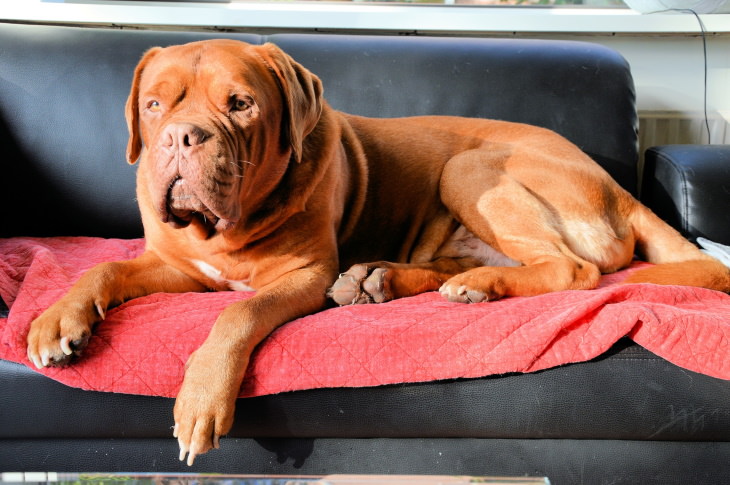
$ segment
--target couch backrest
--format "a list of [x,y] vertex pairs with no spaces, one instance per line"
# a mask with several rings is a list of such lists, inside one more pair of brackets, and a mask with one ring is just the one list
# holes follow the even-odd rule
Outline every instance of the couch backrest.
[[123,161],[128,137],[123,111],[134,67],[145,50],[156,45],[170,45],[204,38],[229,37],[253,43],[274,42],[322,79],[326,97],[334,108],[357,114],[378,117],[441,114],[491,118],[530,123],[550,128],[566,136],[600,163],[625,187],[635,193],[637,149],[635,98],[629,66],[617,52],[591,43],[540,40],[280,34],[265,36],[251,34],[124,30],[0,24],[0,145],[2,149],[0,188],[3,215],[0,236],[86,235],[112,237],[136,237],[142,234],[134,193],[134,169]]

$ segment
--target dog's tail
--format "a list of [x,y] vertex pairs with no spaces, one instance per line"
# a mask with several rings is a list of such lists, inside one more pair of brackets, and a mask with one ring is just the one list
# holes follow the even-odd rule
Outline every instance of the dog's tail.
[[718,260],[704,253],[640,203],[636,203],[629,218],[635,235],[637,251],[643,260],[656,264],[654,266],[636,271],[624,283],[651,283],[667,285],[680,285],[701,287],[730,293],[730,269]]

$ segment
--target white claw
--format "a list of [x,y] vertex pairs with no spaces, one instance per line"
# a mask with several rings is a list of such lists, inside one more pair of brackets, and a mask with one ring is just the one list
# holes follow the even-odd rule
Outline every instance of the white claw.
[[185,461],[185,458],[188,452],[188,450],[186,446],[179,440],[180,451],[179,460],[180,461]]
[[47,367],[49,364],[50,363],[50,359],[47,353],[46,352],[42,352],[41,355],[41,360],[42,366],[40,367]]
[[60,345],[61,349],[65,355],[69,356],[73,354],[73,351],[70,346],[70,341],[68,337],[63,337],[60,341]]
[[192,466],[197,455],[193,452],[191,451],[188,456],[187,464],[189,467]]
[[106,319],[105,318],[105,310],[99,302],[97,302],[95,303],[96,309],[102,320]]
[[39,365],[39,363],[36,357],[34,356],[29,347],[27,350],[27,356],[29,360],[36,368],[40,368]]
[[30,359],[36,367],[38,369],[42,369],[43,367],[42,363],[38,358],[37,356],[30,356],[29,355]]

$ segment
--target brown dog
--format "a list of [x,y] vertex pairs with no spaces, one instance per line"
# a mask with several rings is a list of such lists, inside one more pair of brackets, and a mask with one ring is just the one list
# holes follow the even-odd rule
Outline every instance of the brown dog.
[[109,307],[152,292],[257,289],[256,295],[223,310],[205,343],[190,356],[174,411],[176,437],[188,462],[215,446],[231,426],[236,398],[253,348],[280,324],[325,307],[327,291],[338,304],[380,302],[436,289],[453,302],[479,302],[507,296],[596,287],[600,275],[628,266],[636,250],[656,266],[635,273],[630,281],[693,285],[730,292],[730,271],[689,243],[618,186],[610,176],[576,147],[553,132],[535,127],[496,121],[439,117],[374,120],[334,112],[323,100],[320,80],[273,45],[253,46],[234,41],[218,40],[150,50],[138,64],[126,110],[130,135],[127,161],[140,161],[136,191],[144,223],[147,249],[138,259],[99,265],[84,275],[66,295],[33,322],[28,337],[28,358],[39,367],[65,363],[86,344],[92,329]]

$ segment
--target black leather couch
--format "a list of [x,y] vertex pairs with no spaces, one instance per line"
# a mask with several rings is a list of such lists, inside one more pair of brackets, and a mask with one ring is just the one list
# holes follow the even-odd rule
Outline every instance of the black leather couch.
[[[191,470],[177,460],[177,443],[171,436],[172,399],[81,391],[63,386],[19,364],[0,360],[0,471],[136,471],[280,474],[385,473],[548,476],[554,484],[589,483],[721,483],[730,481],[730,383],[680,369],[624,339],[597,360],[530,374],[371,388],[311,390],[239,400],[236,423],[220,449],[198,458]],[[123,109],[134,65],[148,47],[223,36],[258,43],[271,40],[322,78],[327,99],[337,109],[377,117],[425,114],[447,114],[505,119],[542,125],[564,134],[608,169],[625,188],[637,193],[637,116],[630,68],[619,54],[594,44],[537,40],[360,36],[215,34],[196,32],[165,32],[0,24],[0,145],[2,152],[0,183],[0,237],[78,235],[121,237],[141,237],[141,226],[134,198],[134,170],[123,161],[127,137]],[[690,236],[701,235],[730,244],[728,147],[664,147],[650,151],[642,183],[647,202]]]

